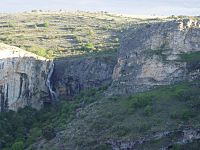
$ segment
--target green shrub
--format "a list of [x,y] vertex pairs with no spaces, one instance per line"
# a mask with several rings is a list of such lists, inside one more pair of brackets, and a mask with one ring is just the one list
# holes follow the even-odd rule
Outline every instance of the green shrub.
[[17,142],[16,142],[12,145],[11,150],[23,150],[24,148],[24,143],[21,141]]
[[44,27],[47,28],[49,27],[49,21],[45,21],[44,23]]
[[27,139],[26,143],[24,144],[29,145],[30,145],[34,143],[35,141],[36,143],[36,139],[42,135],[42,131],[39,127],[35,127],[35,128],[30,129],[29,137]]
[[94,44],[92,43],[87,43],[86,46],[87,49],[94,49]]
[[88,33],[90,36],[94,36],[95,35],[95,31],[94,31],[91,29],[89,29]]
[[132,99],[132,104],[133,108],[142,108],[146,107],[146,106],[151,104],[152,102],[152,97],[150,94],[149,96],[147,92],[147,95],[141,94],[139,94]]
[[47,53],[45,49],[41,47],[35,46],[31,46],[31,47],[27,49],[27,50],[40,56],[46,57]]
[[177,110],[171,113],[170,116],[172,119],[176,119],[187,120],[193,117],[194,117],[194,113],[189,109],[183,109],[181,110]]
[[130,129],[127,127],[123,125],[117,125],[113,127],[112,126],[112,130],[113,134],[114,134],[119,137],[122,137],[126,135],[130,132]]
[[11,27],[15,27],[16,25],[16,23],[14,21],[10,21],[8,26]]
[[186,92],[188,92],[190,88],[189,89],[189,85],[185,84],[181,84],[183,85],[176,86],[172,89],[171,93],[179,99],[181,99],[185,96],[183,95],[186,95]]
[[107,118],[103,118],[99,117],[100,118],[97,118],[91,122],[91,124],[90,128],[96,132],[98,132],[105,129],[109,128],[111,125]]
[[84,45],[83,45],[81,49],[84,51],[96,50],[95,49],[95,48],[94,44],[90,42],[91,43],[88,43]]
[[193,113],[191,110],[187,109],[183,109],[181,112],[180,117],[182,120],[187,120],[195,115]]
[[48,52],[47,50],[47,54],[46,57],[49,58],[53,58],[54,54],[53,50],[49,50]]
[[182,146],[177,144],[173,146],[172,149],[173,150],[181,150],[182,148],[180,147]]
[[113,117],[113,113],[111,112],[106,112],[102,115],[107,118],[112,118]]
[[200,52],[198,51],[196,52],[186,53],[179,55],[181,56],[181,60],[184,61],[188,62],[189,63],[196,62],[194,61],[199,61],[200,59]]
[[48,126],[46,127],[42,130],[42,134],[43,136],[46,140],[50,140],[56,136],[56,134],[53,127]]
[[35,24],[34,23],[33,28],[37,29],[37,24]]
[[34,13],[38,12],[38,10],[31,10],[32,13]]
[[148,117],[151,113],[152,115],[153,110],[152,106],[148,105],[144,108],[145,115],[146,114]]
[[177,112],[178,111],[173,111],[172,113],[171,111],[170,117],[173,119],[177,119],[179,116]]

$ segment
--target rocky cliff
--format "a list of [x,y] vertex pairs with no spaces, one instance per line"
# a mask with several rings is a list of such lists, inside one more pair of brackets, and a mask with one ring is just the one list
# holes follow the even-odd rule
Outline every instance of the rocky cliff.
[[[167,85],[186,80],[193,80],[199,78],[199,73],[200,63],[198,57],[200,49],[200,23],[194,20],[186,19],[184,20],[172,21],[143,25],[129,31],[123,38],[117,55],[114,53],[108,55],[90,56],[71,58],[67,58],[55,60],[55,66],[52,80],[53,86],[50,85],[51,91],[55,90],[61,99],[68,99],[79,93],[83,90],[93,88],[104,86],[110,86],[106,94],[109,95],[124,95],[144,91],[162,85]],[[47,86],[45,84],[50,66],[49,61],[44,58],[35,55],[16,48],[11,47],[1,44],[0,59],[0,66],[1,76],[0,80],[1,106],[1,110],[8,107],[15,110],[16,108],[27,105],[31,105],[37,108],[41,106],[43,99],[48,92]],[[190,61],[189,57],[193,57],[198,58]]]
[[[122,41],[121,46],[118,52],[118,61],[114,69],[113,74],[113,82],[108,93],[112,95],[119,94],[124,94],[144,91],[157,86],[161,85],[165,85],[172,84],[176,82],[187,80],[192,80],[200,77],[199,71],[200,67],[199,61],[198,59],[194,60],[192,57],[198,58],[199,53],[196,51],[200,51],[200,23],[197,21],[186,19],[185,20],[173,21],[168,22],[151,24],[142,26],[128,32],[128,34],[124,37]],[[192,61],[188,61],[190,57]]]
[[[68,99],[79,93],[82,90],[99,87],[107,85],[109,89],[104,93],[100,90],[90,96],[86,93],[80,95],[72,101],[61,104],[60,111],[55,115],[56,111],[53,111],[48,123],[52,126],[56,126],[59,132],[54,133],[53,129],[48,128],[47,132],[50,137],[41,139],[40,135],[38,142],[32,145],[29,149],[85,149],[122,149],[126,150],[131,149],[176,149],[176,145],[185,146],[196,145],[200,138],[199,131],[199,101],[200,57],[200,27],[198,21],[186,19],[143,25],[129,31],[122,40],[117,56],[115,54],[72,58],[67,58],[55,60],[55,68],[52,80],[53,84],[53,88],[58,94],[61,99]],[[163,86],[161,88],[150,90],[159,86]],[[117,96],[112,97],[112,95],[121,95]],[[69,118],[73,115],[73,119]],[[56,118],[52,119],[53,115]]]
[[63,59],[55,61],[55,71],[53,79],[56,90],[62,98],[67,98],[79,93],[81,90],[100,86],[105,84],[112,83],[106,95],[124,95],[144,91],[162,85],[167,85],[186,80],[192,80],[199,77],[199,60],[191,61],[187,61],[187,57],[198,55],[193,53],[200,51],[200,23],[197,21],[189,19],[185,19],[183,20],[176,20],[145,25],[141,25],[135,29],[129,30],[126,35],[122,38],[121,45],[118,51],[118,56],[100,57],[87,57],[74,59],[74,58]]
[[3,110],[8,109],[16,110],[20,107],[23,107],[29,105],[35,108],[40,108],[43,103],[43,98],[48,95],[48,89],[46,85],[46,81],[50,65],[50,61],[44,58],[18,48],[10,46],[4,44],[0,44],[0,105],[0,111],[5,111]]
[[89,57],[75,58],[68,58],[59,60],[55,60],[55,68],[53,76],[53,81],[55,89],[57,93],[61,99],[68,99],[79,93],[80,93],[80,91],[103,86],[109,85],[112,81],[112,75],[114,67],[116,63],[116,56],[117,55],[114,54],[110,55],[106,55],[95,57],[87,56]]

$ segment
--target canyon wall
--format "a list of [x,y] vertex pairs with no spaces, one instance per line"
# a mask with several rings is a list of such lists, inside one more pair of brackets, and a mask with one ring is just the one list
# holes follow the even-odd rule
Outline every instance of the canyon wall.
[[80,91],[89,89],[93,88],[97,88],[102,86],[106,86],[112,83],[112,75],[114,67],[116,63],[116,54],[110,54],[112,55],[91,56],[86,56],[79,58],[66,58],[54,61],[55,65],[55,68],[53,76],[53,83],[55,90],[59,96],[60,99],[69,99],[80,92]]
[[[8,108],[14,110],[28,105],[39,109],[43,104],[43,102],[49,99],[49,91],[53,91],[50,96],[57,100],[57,98],[65,100],[70,99],[81,91],[93,88],[97,88],[103,86],[109,86],[108,90],[106,91],[106,95],[124,95],[144,91],[163,85],[169,85],[178,82],[194,80],[200,78],[200,61],[198,56],[200,49],[200,23],[197,21],[189,19],[185,19],[183,20],[162,22],[139,26],[135,29],[129,30],[123,38],[119,49],[117,53],[102,54],[96,55],[56,59],[54,62],[55,66],[53,71],[52,68],[52,62],[44,58],[17,48],[2,44],[0,46],[0,93],[1,111]],[[49,75],[49,71],[52,75],[52,79]]]
[[113,82],[107,94],[114,95],[118,94],[121,95],[144,91],[162,85],[167,85],[186,80],[188,81],[196,79],[200,77],[199,68],[200,70],[200,64],[199,55],[198,51],[200,51],[200,23],[194,20],[184,19],[185,20],[163,22],[159,23],[144,25],[133,30],[130,30],[126,36],[122,40],[120,48],[118,52],[118,61],[114,69],[113,74]]
[[0,105],[0,111],[4,111],[7,109],[16,110],[21,107],[27,106],[31,106],[38,109],[42,107],[44,99],[48,97],[48,89],[46,85],[46,81],[50,65],[50,61],[44,58],[18,48],[10,46],[4,44],[0,44]]
[[103,56],[76,58],[68,58],[55,61],[55,72],[53,78],[54,86],[59,95],[64,99],[71,97],[77,94],[82,90],[95,87],[99,87],[105,84],[110,85],[105,95],[124,95],[148,90],[159,86],[172,84],[177,82],[193,80],[199,78],[200,60],[195,60],[189,61],[183,59],[183,56],[190,57],[194,53],[200,51],[200,24],[197,20],[185,19],[183,20],[177,20],[155,23],[138,26],[137,28],[129,30],[122,39],[120,47],[117,56],[115,54],[108,56]]

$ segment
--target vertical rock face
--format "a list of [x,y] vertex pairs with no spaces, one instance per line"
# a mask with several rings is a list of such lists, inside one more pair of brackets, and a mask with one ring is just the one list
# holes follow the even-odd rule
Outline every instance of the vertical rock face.
[[[173,21],[162,23],[157,23],[140,27],[129,32],[127,36],[122,41],[121,46],[118,52],[118,56],[112,55],[106,55],[95,57],[69,58],[57,60],[55,62],[54,74],[52,68],[52,62],[44,58],[17,48],[9,46],[4,44],[0,44],[0,110],[3,111],[7,109],[17,110],[20,107],[28,105],[39,109],[42,105],[45,98],[49,95],[47,91],[51,91],[51,96],[55,99],[58,97],[54,94],[54,90],[56,91],[61,99],[67,99],[72,97],[77,94],[82,90],[98,87],[112,83],[107,93],[111,95],[118,94],[125,94],[144,91],[159,85],[168,85],[177,82],[187,80],[193,80],[200,77],[200,60],[193,62],[189,62],[182,60],[182,55],[200,51],[200,24],[198,21],[188,20],[183,20],[179,21]],[[53,74],[52,79],[50,74]]]
[[0,105],[0,110],[3,111],[7,109],[16,110],[21,107],[29,105],[33,107],[38,109],[42,106],[43,102],[43,98],[48,95],[48,90],[46,85],[45,85],[50,65],[50,61],[44,58],[18,48],[10,46],[4,44],[0,44]]
[[62,99],[67,99],[72,97],[77,94],[82,90],[99,87],[101,86],[108,85],[112,80],[112,75],[114,67],[116,63],[116,58],[115,53],[114,55],[108,56],[91,57],[75,58],[68,58],[55,61],[55,68],[53,76],[53,80],[54,86],[61,100]]
[[[199,67],[187,67],[192,65],[181,59],[182,54],[188,55],[192,52],[200,51],[200,22],[186,19],[179,21],[172,21],[163,23],[159,23],[143,26],[129,32],[127,36],[123,40],[120,48],[118,54],[118,61],[115,67],[113,75],[113,83],[109,90],[110,94],[124,94],[138,92],[146,90],[158,85],[167,85],[176,82],[186,80],[190,80],[194,79],[191,74],[195,74],[195,79],[199,74]],[[197,61],[195,66],[197,66]]]
[[107,92],[108,95],[113,95],[117,94],[122,95],[131,93],[140,92],[162,85],[167,85],[186,80],[193,80],[200,77],[199,71],[200,69],[200,59],[192,62],[188,62],[182,59],[182,55],[190,55],[191,53],[200,51],[200,23],[194,20],[186,19],[184,20],[164,22],[141,26],[129,32],[123,39],[119,50],[118,51],[118,56],[100,57],[69,58],[55,61],[55,70],[53,78],[54,87],[63,100],[64,99],[71,97],[77,94],[82,90],[94,87],[98,87],[108,83],[112,83]]

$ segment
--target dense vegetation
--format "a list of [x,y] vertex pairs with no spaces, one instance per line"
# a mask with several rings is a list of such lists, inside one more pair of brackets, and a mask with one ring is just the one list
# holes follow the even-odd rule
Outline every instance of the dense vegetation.
[[55,136],[55,133],[65,128],[66,124],[72,120],[75,116],[75,111],[80,108],[87,104],[91,103],[99,98],[104,88],[100,88],[99,90],[92,89],[92,90],[82,92],[82,93],[75,97],[73,101],[64,102],[60,102],[60,103],[53,107],[50,105],[45,106],[45,108],[39,111],[30,107],[26,107],[18,110],[18,112],[11,111],[5,112],[0,113],[0,149],[8,150],[12,149],[13,150],[21,150],[37,141],[39,137],[43,136],[45,139],[49,140]]
[[181,60],[187,62],[187,63],[198,62],[200,59],[200,52],[198,51],[196,52],[194,52],[182,54],[179,56],[181,56]]
[[[94,149],[98,147],[109,148],[101,142],[107,139],[133,139],[159,131],[166,131],[184,128],[185,126],[189,126],[192,128],[199,128],[200,111],[199,107],[200,103],[199,81],[194,83],[183,83],[178,85],[163,87],[147,92],[137,94],[126,97],[120,97],[103,98],[102,93],[107,88],[103,87],[98,90],[92,90],[86,91],[75,97],[73,101],[63,102],[54,107],[50,106],[47,106],[43,109],[39,111],[28,107],[21,109],[17,112],[10,111],[0,114],[0,148],[6,150],[20,150],[31,145],[32,144],[43,138],[49,140],[55,137],[55,134],[62,130],[65,130],[69,123],[74,124],[73,128],[79,128],[79,133],[74,133],[75,135],[73,139],[69,140],[68,129],[63,138],[68,142],[74,143],[79,146],[79,149],[89,148]],[[151,147],[153,148],[158,148],[160,143],[158,142]],[[86,136],[82,131],[86,130]],[[97,136],[99,141],[97,144],[96,140]],[[199,143],[194,143],[193,147]]]

